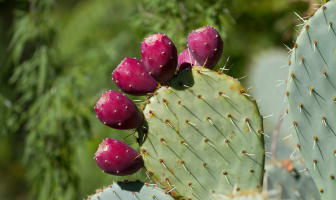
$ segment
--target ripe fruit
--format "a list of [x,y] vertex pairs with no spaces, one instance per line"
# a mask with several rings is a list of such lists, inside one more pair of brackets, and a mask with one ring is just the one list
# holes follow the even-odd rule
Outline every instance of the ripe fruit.
[[178,64],[177,71],[180,71],[193,66],[199,66],[199,64],[193,57],[190,53],[188,49],[185,49],[179,54],[178,59]]
[[206,67],[211,68],[215,66],[219,60],[221,56],[223,49],[223,42],[219,34],[216,29],[210,26],[205,26],[200,28],[199,28],[191,32],[188,36],[187,43],[188,41],[188,47],[192,55],[199,64]]
[[134,95],[147,95],[145,94],[150,93],[154,92],[157,87],[158,84],[152,76],[150,76],[144,67],[141,61],[138,60],[134,58],[128,58],[128,57],[123,60],[113,72],[112,74],[112,78],[121,90],[127,93]]
[[146,69],[158,82],[163,83],[169,81],[173,77],[176,70],[177,64],[177,51],[175,46],[173,42],[164,34],[157,33],[159,34],[154,34],[144,39],[144,40],[141,44],[141,53],[142,61]]
[[130,146],[119,140],[110,138],[106,138],[99,146],[94,158],[97,164],[104,172],[115,175],[119,176],[123,176],[132,174],[139,170],[143,166],[143,162],[142,158],[139,153],[132,148]]
[[103,94],[96,104],[95,108],[94,108],[98,118],[105,124],[113,128],[120,129],[131,129],[139,127],[143,121],[143,115],[139,111],[134,103],[127,97],[121,93],[115,91],[109,90]]

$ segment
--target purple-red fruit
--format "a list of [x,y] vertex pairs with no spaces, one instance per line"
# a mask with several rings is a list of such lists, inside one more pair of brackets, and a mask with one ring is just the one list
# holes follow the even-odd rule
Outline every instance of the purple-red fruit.
[[125,130],[123,129],[131,129],[139,127],[143,121],[143,115],[139,111],[136,106],[129,98],[125,96],[121,93],[115,91],[109,90],[103,94],[96,104],[95,108],[94,108],[98,118],[105,124],[113,128]]
[[147,95],[145,94],[154,92],[158,85],[158,84],[152,76],[150,76],[144,67],[141,61],[138,60],[134,58],[125,58],[112,73],[112,78],[122,91],[134,95]]
[[192,31],[188,36],[188,40],[187,38],[188,46],[190,52],[195,59],[200,65],[205,66],[209,68],[211,68],[215,66],[219,60],[223,51],[223,42],[219,34],[216,29],[210,26],[205,26]]
[[177,64],[177,51],[175,46],[173,42],[164,34],[157,33],[159,34],[154,34],[144,39],[144,40],[141,44],[141,53],[142,61],[146,69],[158,82],[162,83],[166,82],[171,79],[174,75],[176,70]]
[[144,164],[142,158],[139,153],[132,148],[128,145],[121,141],[114,139],[110,138],[106,138],[99,146],[94,158],[97,164],[104,172],[115,175],[122,176],[129,175],[134,173],[140,169]]
[[193,57],[190,53],[188,49],[183,50],[179,55],[178,58],[178,64],[177,71],[180,71],[185,69],[190,68],[193,66],[199,66],[199,64]]

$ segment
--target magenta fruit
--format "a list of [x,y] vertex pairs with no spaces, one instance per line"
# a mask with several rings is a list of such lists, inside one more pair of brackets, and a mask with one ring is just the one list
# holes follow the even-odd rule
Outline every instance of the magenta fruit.
[[129,94],[134,95],[147,95],[145,94],[154,92],[158,85],[158,84],[152,76],[150,76],[144,67],[141,61],[138,60],[134,58],[125,58],[112,73],[112,78],[121,90]]
[[223,42],[220,36],[216,30],[216,29],[210,26],[205,26],[192,31],[188,36],[188,40],[187,38],[188,46],[190,52],[195,59],[201,66],[205,66],[209,68],[211,68],[215,66],[219,60],[221,56],[223,49]]
[[169,81],[174,75],[176,70],[177,64],[177,52],[176,48],[174,44],[166,35],[158,33],[158,34],[151,35],[145,39],[141,44],[141,53],[142,61],[146,69],[158,82],[163,83]]
[[179,55],[178,58],[178,64],[177,71],[180,71],[185,69],[190,68],[193,66],[199,66],[199,64],[193,57],[190,53],[188,49],[183,50]]
[[123,142],[116,139],[106,138],[99,146],[94,158],[98,166],[106,173],[107,173],[119,176],[123,176],[132,174],[138,171],[143,166],[143,162],[142,158],[139,153],[132,148],[128,145]]
[[143,119],[143,115],[139,111],[134,103],[126,96],[121,93],[114,91],[110,90],[105,92],[97,102],[95,108],[94,108],[98,118],[105,124],[113,128],[120,129],[131,129],[136,128],[142,125]]

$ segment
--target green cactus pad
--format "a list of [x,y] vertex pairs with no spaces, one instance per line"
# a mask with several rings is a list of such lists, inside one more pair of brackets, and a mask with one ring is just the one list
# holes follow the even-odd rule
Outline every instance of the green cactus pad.
[[[97,190],[97,193],[89,197],[88,200],[129,200],[133,199],[136,200],[174,200],[174,198],[164,192],[163,190],[152,185],[134,182],[129,182],[131,183],[123,183],[121,184],[115,183],[102,189]],[[138,191],[139,187],[139,185],[141,189]]]
[[332,0],[327,3],[317,10],[313,17],[306,21],[303,27],[292,52],[290,64],[290,72],[287,92],[289,107],[289,112],[292,121],[292,125],[291,129],[294,134],[301,152],[304,158],[305,163],[321,194],[322,199],[335,199],[336,195],[336,127],[336,25],[336,1]]
[[242,192],[237,194],[228,196],[221,195],[217,195],[217,198],[214,199],[218,200],[265,200],[267,199],[266,196],[260,193],[256,192]]
[[258,189],[262,184],[264,165],[264,146],[262,120],[255,102],[245,92],[239,81],[221,73],[212,71],[203,67],[193,67],[192,70],[184,71],[171,81],[170,86],[162,87],[149,99],[144,112],[148,125],[148,135],[141,149],[146,168],[156,181],[171,189],[178,194],[187,198],[199,200],[208,199],[214,199],[214,194],[230,194],[235,190]]
[[272,199],[300,200],[319,200],[320,196],[318,191],[310,175],[306,172],[301,172],[304,167],[298,162],[292,163],[292,161],[282,161],[281,166],[273,164],[269,164],[265,166],[266,171],[265,175],[267,178],[267,188],[271,195],[272,193]]

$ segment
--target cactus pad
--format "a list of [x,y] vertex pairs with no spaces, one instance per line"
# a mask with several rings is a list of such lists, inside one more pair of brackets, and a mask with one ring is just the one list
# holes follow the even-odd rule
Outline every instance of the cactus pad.
[[336,168],[336,97],[336,1],[332,0],[324,5],[306,22],[299,35],[292,51],[287,92],[289,107],[289,112],[292,122],[292,131],[294,134],[301,152],[304,158],[305,163],[321,194],[322,199],[335,199],[336,193],[336,182],[335,178]]
[[256,192],[240,192],[240,193],[228,196],[218,195],[218,199],[217,197],[216,200],[267,200],[266,196],[260,193]]
[[203,67],[194,67],[190,70],[183,71],[169,83],[170,86],[162,87],[149,99],[144,110],[144,114],[148,124],[148,135],[141,149],[146,168],[156,181],[171,189],[178,194],[187,198],[199,200],[206,199],[215,199],[215,194],[222,194],[229,195],[235,190],[255,190],[261,186],[263,177],[264,163],[264,148],[262,120],[255,102],[245,92],[239,81],[221,73],[212,71]]
[[[97,193],[89,197],[88,200],[129,200],[133,199],[138,200],[174,200],[174,198],[167,194],[161,189],[151,185],[147,184],[140,183],[140,187],[141,187],[140,191],[135,191],[138,190],[133,188],[139,187],[139,183],[133,182],[129,182],[131,183],[125,183],[121,185],[115,183],[109,186],[102,189],[97,190]],[[123,185],[129,188],[124,190],[121,186]]]
[[303,165],[297,161],[294,163],[288,160],[289,161],[281,160],[281,167],[274,164],[270,164],[265,166],[266,171],[265,175],[267,178],[267,185],[268,191],[272,194],[272,199],[302,200],[304,199],[311,200],[320,200],[319,193],[311,177],[307,172],[303,173],[301,172]]

